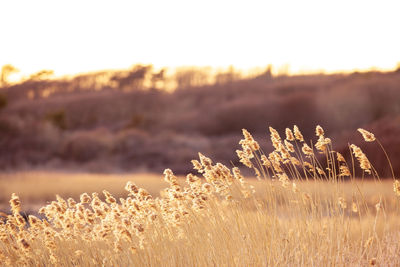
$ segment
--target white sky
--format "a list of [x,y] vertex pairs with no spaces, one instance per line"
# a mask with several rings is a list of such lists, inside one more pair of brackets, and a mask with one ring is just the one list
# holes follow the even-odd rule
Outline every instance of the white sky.
[[151,1],[147,0],[133,1],[96,1],[82,0],[78,1],[0,0],[0,65],[11,63],[26,74],[45,69],[53,69],[58,75],[114,68],[127,68],[136,63],[153,63],[156,67],[189,65],[212,66],[227,66],[231,64],[240,68],[249,68],[258,66],[290,64],[291,71],[320,70],[332,71],[375,68],[393,69],[400,60],[400,1],[341,0],[329,1],[320,0],[268,1],[221,1],[213,0],[185,1],[171,0]]

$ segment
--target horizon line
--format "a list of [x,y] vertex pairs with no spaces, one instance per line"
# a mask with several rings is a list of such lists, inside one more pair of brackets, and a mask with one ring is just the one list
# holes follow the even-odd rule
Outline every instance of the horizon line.
[[103,72],[126,71],[138,66],[151,66],[155,70],[159,70],[166,69],[175,72],[181,69],[209,69],[214,72],[225,72],[232,68],[236,71],[244,75],[244,77],[258,76],[266,72],[270,68],[272,76],[279,76],[283,75],[290,76],[315,75],[324,75],[349,74],[357,72],[361,73],[374,72],[392,72],[400,69],[400,62],[398,62],[396,66],[383,68],[372,65],[370,67],[364,68],[339,69],[327,70],[323,68],[302,68],[292,71],[290,63],[277,65],[271,64],[267,64],[263,66],[257,65],[249,67],[242,67],[232,64],[220,66],[188,64],[178,65],[169,65],[160,66],[150,63],[145,63],[139,62],[130,65],[130,67],[112,68],[102,68],[82,71],[58,73],[56,69],[46,68],[35,71],[34,72],[30,71],[21,72],[18,67],[9,63],[3,64],[0,66],[10,65],[14,66],[18,71],[10,75],[11,81],[14,82],[21,82],[27,79],[31,76],[37,73],[45,70],[54,72],[50,79],[54,79],[73,78],[82,75],[89,75]]

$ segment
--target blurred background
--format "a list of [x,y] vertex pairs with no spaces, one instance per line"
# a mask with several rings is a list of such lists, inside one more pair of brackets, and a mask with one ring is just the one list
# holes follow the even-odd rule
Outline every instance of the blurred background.
[[286,127],[299,126],[306,140],[315,140],[314,128],[319,123],[325,130],[326,136],[334,140],[334,148],[349,157],[348,141],[360,145],[383,177],[391,175],[386,159],[376,144],[365,145],[356,130],[361,127],[373,132],[386,148],[397,174],[400,169],[400,38],[396,33],[399,26],[396,1],[331,1],[198,1],[112,1],[64,1],[2,1],[0,5],[1,42],[0,47],[0,172],[29,171],[112,173],[161,173],[164,168],[170,168],[180,175],[192,171],[191,161],[200,152],[229,166],[239,165],[235,154],[243,127],[248,129],[268,152],[270,146],[268,126],[272,126],[283,134]]

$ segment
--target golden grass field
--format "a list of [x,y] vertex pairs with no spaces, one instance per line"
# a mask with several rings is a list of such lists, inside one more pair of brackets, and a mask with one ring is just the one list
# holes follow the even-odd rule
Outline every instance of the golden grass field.
[[[247,131],[243,131],[242,150],[236,151],[242,163],[254,171],[256,178],[244,178],[237,167],[230,169],[200,154],[199,159],[191,162],[200,177],[190,174],[185,177],[176,177],[170,169],[164,171],[164,181],[161,175],[146,174],[124,175],[71,174],[37,172],[25,172],[0,175],[1,212],[9,212],[9,216],[3,213],[0,225],[0,264],[6,266],[287,266],[400,266],[400,210],[399,206],[400,184],[394,177],[382,180],[365,154],[356,146],[350,146],[354,155],[351,162],[347,162],[334,150],[330,139],[324,137],[322,128],[317,128],[316,133],[319,138],[314,147],[304,144],[300,131],[295,128],[295,138],[287,132],[285,141],[271,128],[271,140],[276,150],[268,154],[261,152],[257,143]],[[380,142],[370,133],[360,131],[367,142]],[[44,205],[39,211],[40,215],[29,215],[27,221],[22,215]],[[356,169],[362,170],[361,179],[354,176]],[[9,208],[4,207],[10,198]]]
[[[77,173],[64,173],[40,171],[24,171],[26,172],[4,173],[0,174],[0,211],[7,213],[11,211],[9,201],[12,193],[16,193],[19,197],[21,201],[22,210],[25,212],[37,212],[39,208],[55,200],[57,194],[66,199],[71,198],[78,199],[83,192],[91,193],[96,192],[100,194],[103,190],[107,190],[117,198],[123,197],[127,197],[128,193],[124,188],[127,182],[131,181],[140,187],[145,188],[151,195],[156,197],[160,195],[160,191],[168,185],[163,179],[163,174],[140,173],[136,174],[99,174]],[[390,179],[377,182],[372,180],[345,182],[340,185],[340,189],[346,197],[350,201],[357,185],[362,192],[366,200],[369,205],[375,205],[379,200],[381,195],[394,206],[397,200],[393,192],[393,183]],[[323,181],[302,181],[297,183],[298,187],[312,194],[320,194],[326,196],[331,195],[334,191],[331,184]],[[268,184],[263,181],[259,181],[254,177],[248,179],[248,183],[254,186],[256,191],[255,193],[258,198],[262,198]],[[185,177],[178,177],[178,182],[183,185]]]
[[162,188],[166,185],[162,180],[162,174],[111,174],[113,175],[103,174],[71,173],[63,173],[39,171],[4,173],[0,174],[0,211],[9,211],[9,200],[12,193],[16,193],[20,197],[23,211],[36,211],[42,206],[55,199],[56,193],[66,199],[70,197],[78,200],[81,193],[86,192],[96,192],[100,193],[105,189],[117,196],[126,197],[127,193],[124,189],[125,184],[129,181],[135,182],[138,186],[146,188],[153,195],[157,195]]

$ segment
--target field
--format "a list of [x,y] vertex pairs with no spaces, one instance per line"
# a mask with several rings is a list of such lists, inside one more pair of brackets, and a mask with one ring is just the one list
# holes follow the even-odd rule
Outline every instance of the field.
[[[23,172],[0,174],[0,211],[10,213],[10,206],[9,201],[12,193],[16,193],[20,198],[22,205],[22,211],[29,214],[38,212],[39,208],[55,200],[57,194],[65,199],[71,198],[78,199],[83,192],[91,193],[96,192],[100,194],[103,190],[107,190],[117,198],[121,197],[126,198],[128,193],[124,188],[128,181],[134,182],[138,186],[146,189],[152,196],[159,197],[161,190],[165,188],[168,184],[163,180],[163,174],[99,174],[77,173],[37,172],[29,171],[31,172]],[[379,196],[386,196],[391,205],[395,205],[396,198],[393,192],[393,182],[390,180],[384,180],[379,182],[368,180],[362,181],[356,180],[355,183],[349,181],[345,182],[341,185],[341,189],[348,200],[353,196],[356,183],[370,205],[379,202]],[[325,196],[331,195],[334,191],[331,184],[320,181],[300,181],[297,185],[301,188],[306,188],[308,192],[314,195],[319,193]],[[256,191],[256,197],[262,199],[268,183],[258,180],[254,177],[248,179],[248,183],[254,186]],[[184,176],[178,176],[178,180],[180,184],[184,184]]]
[[[164,181],[157,175],[142,174],[128,175],[68,174],[37,172],[24,172],[5,174],[0,177],[2,211],[3,221],[0,225],[0,257],[3,265],[108,266],[370,266],[399,266],[400,241],[399,208],[400,182],[394,178],[383,180],[359,146],[351,145],[351,160],[347,162],[341,154],[333,150],[331,140],[325,136],[322,127],[316,126],[317,141],[308,145],[297,127],[286,130],[286,138],[282,139],[276,129],[270,128],[271,140],[275,149],[269,154],[261,151],[259,145],[247,131],[243,130],[244,139],[240,140],[241,150],[236,150],[240,161],[254,173],[254,178],[245,178],[237,167],[229,168],[201,154],[191,163],[201,178],[189,173],[186,177],[176,177],[170,169],[164,170]],[[361,129],[360,133],[367,143],[380,143],[373,134]],[[3,208],[11,193],[11,213]],[[47,204],[36,213],[27,214],[37,206]],[[388,167],[391,173],[390,161]]]
[[103,190],[107,190],[114,195],[124,197],[127,195],[124,189],[125,184],[129,181],[135,182],[139,186],[146,188],[153,195],[159,194],[160,190],[166,186],[162,181],[162,174],[158,175],[154,174],[111,174],[104,174],[70,173],[29,171],[30,172],[4,173],[0,175],[0,210],[4,212],[9,210],[9,200],[12,193],[16,193],[20,198],[23,205],[23,211],[28,213],[37,212],[40,207],[55,199],[55,193],[64,198],[70,198],[79,199],[80,194],[84,192],[97,192],[101,193]]
[[334,1],[328,5],[316,0],[286,2],[278,1],[117,1],[22,1],[0,1],[1,40],[0,45],[0,267],[164,267],[259,267],[331,267],[400,266],[400,46],[398,1]]

